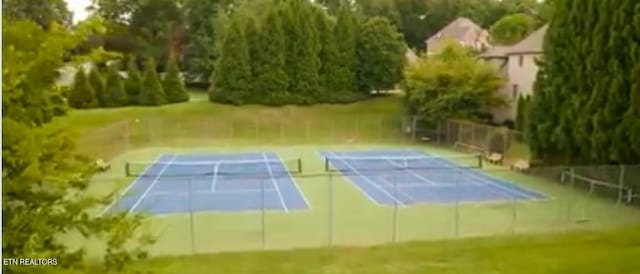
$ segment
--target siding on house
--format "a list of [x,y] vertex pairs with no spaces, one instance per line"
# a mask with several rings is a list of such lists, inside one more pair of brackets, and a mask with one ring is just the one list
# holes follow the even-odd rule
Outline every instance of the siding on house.
[[507,105],[495,108],[492,112],[494,116],[494,122],[502,123],[506,120],[515,120],[517,111],[518,96],[529,96],[533,94],[533,89],[536,77],[539,69],[536,60],[541,59],[543,51],[542,47],[547,26],[543,26],[518,43],[510,47],[498,46],[490,48],[479,56],[480,58],[496,66],[499,70],[502,77],[506,80],[504,85],[497,93],[506,101]]

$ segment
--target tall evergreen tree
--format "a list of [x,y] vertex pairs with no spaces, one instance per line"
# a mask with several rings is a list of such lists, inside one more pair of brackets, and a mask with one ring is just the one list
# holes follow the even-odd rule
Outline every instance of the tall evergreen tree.
[[219,6],[224,4],[228,0],[189,0],[185,2],[186,17],[185,18],[189,31],[185,47],[185,54],[182,62],[186,80],[192,81],[206,82],[213,71],[216,56],[214,44],[218,31],[215,25],[215,18],[218,14]]
[[285,34],[282,26],[281,19],[276,9],[272,9],[267,16],[261,30],[257,35],[260,42],[259,46],[261,50],[255,52],[252,58],[253,72],[255,80],[252,86],[254,95],[259,97],[255,99],[263,98],[265,103],[274,104],[289,102],[290,98],[287,92],[288,82],[288,76],[285,70],[285,60],[286,56],[285,41]]
[[101,74],[100,70],[96,65],[90,69],[89,76],[89,82],[93,89],[95,93],[98,104],[100,107],[104,107],[107,105],[108,97],[105,91],[105,80]]
[[335,64],[331,78],[333,83],[333,88],[336,92],[347,93],[353,93],[357,91],[357,58],[356,54],[358,35],[358,22],[352,10],[346,6],[342,6],[338,12],[337,21],[334,32],[336,48],[336,56],[335,60],[330,60]]
[[242,104],[247,95],[250,91],[251,85],[251,68],[247,43],[244,34],[242,23],[238,18],[233,18],[221,47],[221,51],[220,58],[218,58],[212,79],[212,83],[209,94],[210,101],[216,101],[235,104]]
[[318,75],[320,64],[318,57],[319,50],[317,32],[314,22],[311,10],[311,3],[303,0],[291,0],[286,8],[285,14],[288,38],[288,43],[287,47],[288,51],[287,67],[289,68],[288,72],[288,76],[290,80],[289,92],[301,99],[300,103],[313,103],[319,92],[319,82]]
[[164,91],[166,95],[167,102],[172,103],[185,102],[189,100],[189,95],[184,85],[184,83],[180,75],[180,71],[176,62],[172,57],[168,62],[165,70],[166,74],[162,82]]
[[525,126],[526,116],[526,111],[527,105],[529,101],[529,97],[521,95],[518,98],[516,113],[516,119],[515,123],[516,129],[521,130],[523,130]]
[[156,70],[156,64],[153,58],[149,58],[145,64],[145,68],[142,89],[140,93],[139,100],[139,104],[148,106],[155,105],[161,105],[167,103],[166,96]]
[[[638,161],[638,155],[634,155],[628,148],[630,124],[623,121],[629,110],[630,94],[633,89],[632,71],[635,64],[629,56],[633,56],[633,47],[639,36],[633,34],[633,27],[628,23],[634,20],[631,1],[589,1],[567,0],[550,2],[555,12],[547,30],[544,45],[544,61],[541,66],[531,107],[528,112],[530,122],[528,138],[532,148],[537,155],[544,155],[551,161],[570,163],[629,163]],[[615,51],[608,50],[616,47]]]
[[135,58],[130,58],[127,67],[127,78],[125,81],[125,90],[127,94],[128,100],[128,104],[133,105],[139,104],[139,99],[140,93],[142,89],[142,78]]
[[[261,54],[260,52],[263,45],[264,41],[258,41],[259,37],[258,35],[259,31],[257,26],[256,21],[253,17],[249,16],[244,19],[245,30],[244,33],[247,44],[248,55],[250,60],[249,64],[251,68],[251,75],[252,79],[255,79],[256,71],[256,65],[254,61],[255,57]],[[250,81],[250,86],[248,98],[251,102],[258,97],[262,96],[259,91],[253,88],[252,86],[254,82]]]
[[74,83],[74,85],[69,94],[68,101],[70,106],[76,108],[82,109],[95,107],[97,104],[94,91],[87,78],[86,73],[81,67],[76,73]]
[[395,84],[400,81],[404,67],[406,47],[402,39],[402,35],[396,31],[386,18],[376,17],[369,19],[364,23],[359,31],[359,36],[357,50],[357,64],[358,90],[364,94],[368,94],[374,90],[380,91],[393,89]]
[[108,67],[107,71],[106,80],[106,86],[104,91],[106,100],[104,106],[111,107],[125,106],[128,102],[128,98],[124,88],[123,82],[118,70],[118,67],[114,65]]

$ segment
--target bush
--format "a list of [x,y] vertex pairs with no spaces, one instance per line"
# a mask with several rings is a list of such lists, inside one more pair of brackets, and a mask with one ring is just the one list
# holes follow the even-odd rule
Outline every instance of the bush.
[[141,93],[140,91],[139,103],[142,105],[161,105],[166,103],[166,96],[156,71],[156,62],[151,58],[147,60],[145,65],[144,78]]
[[75,76],[74,85],[72,89],[70,90],[68,98],[68,102],[71,107],[81,109],[91,108],[96,106],[96,101],[94,91],[88,80],[84,69],[80,68],[77,72]]
[[168,63],[167,62],[166,74],[163,80],[163,86],[166,96],[167,101],[170,103],[185,102],[189,100],[189,95],[187,92],[182,79],[181,80],[180,72],[176,63],[174,59],[170,59]]
[[125,89],[128,99],[128,104],[134,105],[139,104],[139,100],[140,92],[142,88],[142,81],[140,73],[135,58],[130,58],[128,63],[127,70],[127,78],[125,82]]
[[124,106],[128,103],[128,98],[123,85],[122,79],[120,75],[116,66],[110,66],[108,69],[107,74],[105,92],[104,91],[106,100],[105,106],[109,107],[113,107]]
[[103,107],[107,105],[108,96],[105,92],[105,82],[102,76],[98,67],[95,66],[91,68],[89,75],[89,82],[94,91],[97,101],[98,105]]

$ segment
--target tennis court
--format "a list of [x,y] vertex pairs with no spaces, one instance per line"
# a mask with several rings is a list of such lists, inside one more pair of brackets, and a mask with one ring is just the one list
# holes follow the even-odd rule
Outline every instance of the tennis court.
[[262,152],[260,153],[213,154],[163,154],[154,161],[148,162],[128,162],[125,169],[128,176],[138,177],[124,190],[121,200],[104,210],[108,212],[139,212],[155,214],[166,214],[205,211],[239,212],[244,211],[270,210],[286,212],[307,209],[309,205],[293,179],[292,174],[301,172],[301,159],[284,160],[274,153]]
[[546,199],[546,195],[503,180],[498,179],[487,175],[482,172],[482,160],[480,155],[466,155],[447,157],[440,157],[413,150],[364,150],[360,151],[322,151],[327,171],[336,171],[347,177],[355,188],[359,189],[367,198],[376,204],[406,206],[418,203],[437,203],[511,201],[520,200],[533,200]]

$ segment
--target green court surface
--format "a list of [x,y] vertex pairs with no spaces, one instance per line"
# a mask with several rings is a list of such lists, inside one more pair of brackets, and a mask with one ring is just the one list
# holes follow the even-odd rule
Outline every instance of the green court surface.
[[424,145],[377,144],[331,145],[227,145],[180,148],[172,145],[167,147],[154,146],[130,150],[112,159],[110,171],[97,175],[90,191],[102,194],[125,187],[136,178],[125,176],[124,166],[126,161],[152,161],[161,154],[250,152],[255,151],[271,151],[284,159],[301,158],[303,173],[294,176],[295,182],[310,204],[310,209],[289,212],[261,210],[240,213],[226,212],[195,212],[191,214],[173,214],[147,217],[145,229],[157,238],[157,243],[152,246],[150,251],[151,255],[174,255],[228,251],[340,246],[364,246],[421,240],[431,240],[579,230],[592,230],[620,227],[640,223],[640,209],[620,204],[613,200],[593,195],[581,188],[574,187],[541,177],[512,172],[507,168],[485,164],[481,172],[492,177],[514,183],[547,195],[549,199],[530,201],[505,201],[486,203],[420,204],[404,207],[375,205],[346,178],[337,173],[326,173],[324,160],[320,154],[320,150],[411,148],[439,156],[460,155],[459,151]]

